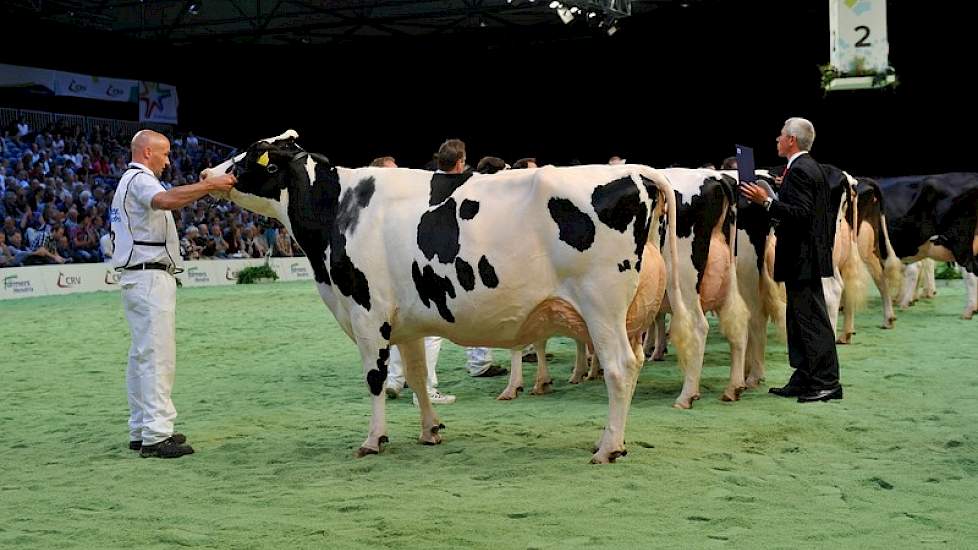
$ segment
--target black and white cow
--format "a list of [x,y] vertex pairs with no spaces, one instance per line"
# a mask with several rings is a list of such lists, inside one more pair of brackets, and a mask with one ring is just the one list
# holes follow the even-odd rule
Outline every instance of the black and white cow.
[[[859,253],[864,263],[868,268],[881,297],[884,321],[880,328],[891,329],[896,319],[893,307],[893,300],[899,295],[902,282],[902,265],[893,248],[889,238],[885,210],[885,199],[878,183],[870,178],[858,177],[856,190],[858,210],[857,215],[857,236]],[[845,309],[846,326],[853,326],[854,311]]]
[[[700,396],[699,386],[709,325],[704,312],[713,311],[718,314],[720,330],[730,344],[730,379],[720,398],[726,401],[737,401],[745,387],[744,357],[746,348],[749,312],[740,294],[734,254],[734,241],[737,194],[737,180],[714,170],[670,168],[660,171],[667,176],[674,189],[679,210],[677,216],[678,264],[672,263],[673,253],[667,243],[665,257],[668,271],[678,273],[682,292],[681,298],[692,317],[694,331],[687,357],[679,356],[684,376],[683,387],[673,406],[688,410]],[[665,346],[665,329],[661,316],[656,325],[656,347],[652,358],[661,357]],[[678,301],[669,288],[664,312],[675,308]],[[671,337],[676,335],[670,323]]]
[[[676,202],[667,179],[653,169],[640,166],[588,166],[505,171],[490,175],[434,173],[420,170],[380,168],[347,169],[333,166],[326,157],[304,151],[295,142],[295,131],[257,142],[240,155],[213,169],[213,173],[238,169],[238,184],[230,193],[230,199],[251,210],[274,217],[287,226],[311,262],[320,295],[348,336],[357,344],[374,408],[369,433],[357,456],[379,453],[387,440],[384,385],[390,344],[398,345],[406,367],[408,385],[424,388],[425,366],[422,337],[439,334],[461,345],[515,348],[559,333],[592,344],[604,367],[609,397],[609,419],[591,462],[608,463],[625,454],[624,428],[640,364],[641,348],[629,342],[625,316],[637,290],[644,246],[654,225],[654,207],[662,199],[673,222]],[[423,444],[439,444],[442,426],[425,392],[419,392]],[[680,306],[676,317],[680,341],[690,318]],[[682,296],[675,273],[669,275],[671,291]],[[675,223],[668,224],[669,243],[675,243]]]
[[[961,318],[970,319],[978,309],[978,216],[978,173],[949,173],[929,176],[913,176],[881,179],[880,184],[885,200],[885,210],[889,235],[896,254],[904,263],[911,263],[925,258],[957,262],[966,272],[964,276],[968,295]],[[915,287],[916,275],[913,269],[907,269],[905,274],[904,293]],[[907,280],[914,277],[913,285]]]

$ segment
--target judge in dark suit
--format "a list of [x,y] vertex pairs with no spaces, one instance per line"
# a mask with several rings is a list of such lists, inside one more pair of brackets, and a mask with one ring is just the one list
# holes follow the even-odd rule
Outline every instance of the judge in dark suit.
[[843,398],[834,334],[828,316],[822,288],[822,278],[833,276],[831,226],[829,203],[830,191],[820,165],[809,154],[815,135],[812,123],[802,118],[789,118],[777,139],[778,154],[788,160],[778,198],[770,197],[763,187],[742,182],[741,191],[746,198],[765,207],[776,224],[775,233],[777,238],[774,271],[774,280],[785,283],[787,294],[787,329],[789,361],[795,371],[786,385],[768,390],[781,397],[797,397],[800,403]]

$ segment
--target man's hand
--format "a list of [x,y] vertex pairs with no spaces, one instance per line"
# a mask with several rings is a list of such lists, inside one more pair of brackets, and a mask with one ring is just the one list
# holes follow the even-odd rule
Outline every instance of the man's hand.
[[227,194],[237,181],[236,177],[232,174],[224,174],[207,178],[206,171],[201,173],[202,181],[208,185],[211,193]]
[[762,204],[767,200],[768,196],[766,191],[763,187],[747,182],[741,182],[740,187],[741,194],[750,201],[757,204]]

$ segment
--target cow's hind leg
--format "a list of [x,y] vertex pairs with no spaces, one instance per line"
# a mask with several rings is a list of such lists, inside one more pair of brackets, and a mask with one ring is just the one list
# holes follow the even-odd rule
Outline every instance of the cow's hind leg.
[[750,313],[740,293],[737,278],[735,263],[731,261],[728,275],[731,279],[723,305],[718,312],[720,329],[723,334],[728,341],[731,355],[731,363],[730,380],[721,397],[722,401],[738,401],[745,388],[745,357],[748,334],[748,324]]
[[568,382],[571,384],[578,384],[584,379],[585,373],[588,367],[587,352],[587,345],[580,341],[576,341],[576,348],[575,365],[571,376]]
[[960,272],[962,273],[967,291],[967,301],[965,309],[960,317],[969,321],[978,310],[978,276],[974,275],[959,267]]
[[538,366],[534,386],[530,393],[533,395],[543,395],[552,391],[553,381],[549,373],[546,357],[546,348],[547,340],[542,340],[534,343],[534,346],[537,358]]
[[426,445],[435,445],[440,444],[442,440],[439,431],[445,427],[439,420],[430,400],[426,385],[426,378],[427,372],[424,342],[422,338],[414,341],[399,344],[399,348],[405,367],[405,376],[408,384],[412,389],[417,397],[421,415],[421,422],[422,428],[419,442]]
[[603,366],[605,382],[609,398],[609,416],[607,425],[598,444],[598,448],[592,457],[591,462],[596,464],[614,462],[618,457],[626,455],[624,436],[624,432],[632,396],[637,368],[636,353],[638,346],[634,349],[628,339],[623,318],[619,327],[600,326],[600,323],[588,323],[595,349],[595,354]]

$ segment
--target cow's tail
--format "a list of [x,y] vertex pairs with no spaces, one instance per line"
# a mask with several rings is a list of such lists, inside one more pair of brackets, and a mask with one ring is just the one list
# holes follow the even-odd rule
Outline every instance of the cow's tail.
[[[694,339],[694,333],[692,319],[683,301],[679,278],[679,263],[677,245],[677,210],[676,197],[668,178],[664,175],[648,167],[641,167],[642,176],[653,182],[665,204],[667,225],[666,230],[666,237],[669,250],[668,259],[669,265],[667,271],[669,302],[671,310],[671,319],[669,327],[670,338],[674,342],[680,367],[685,370],[686,366],[692,363],[692,346]],[[649,235],[654,240],[658,235]]]
[[849,224],[849,251],[840,269],[844,284],[843,289],[843,295],[845,307],[853,312],[859,311],[865,307],[867,300],[867,293],[866,268],[859,253],[856,221],[858,220],[858,201],[852,198],[857,182],[848,173],[842,172],[848,184],[846,191],[846,199],[841,207],[844,208],[847,202],[850,210],[842,222]]
[[769,259],[773,258],[773,250],[776,237],[769,233],[765,241],[765,247],[759,276],[760,293],[765,312],[770,320],[775,323],[779,339],[783,342],[787,342],[786,329],[786,299],[784,288],[773,279],[773,264]]
[[902,262],[893,249],[888,233],[886,218],[881,205],[880,223],[881,227],[877,235],[883,239],[883,244],[887,253],[887,257],[884,263],[884,274],[889,292],[889,296],[892,300],[897,301],[902,291],[903,279],[903,271],[904,267]]

